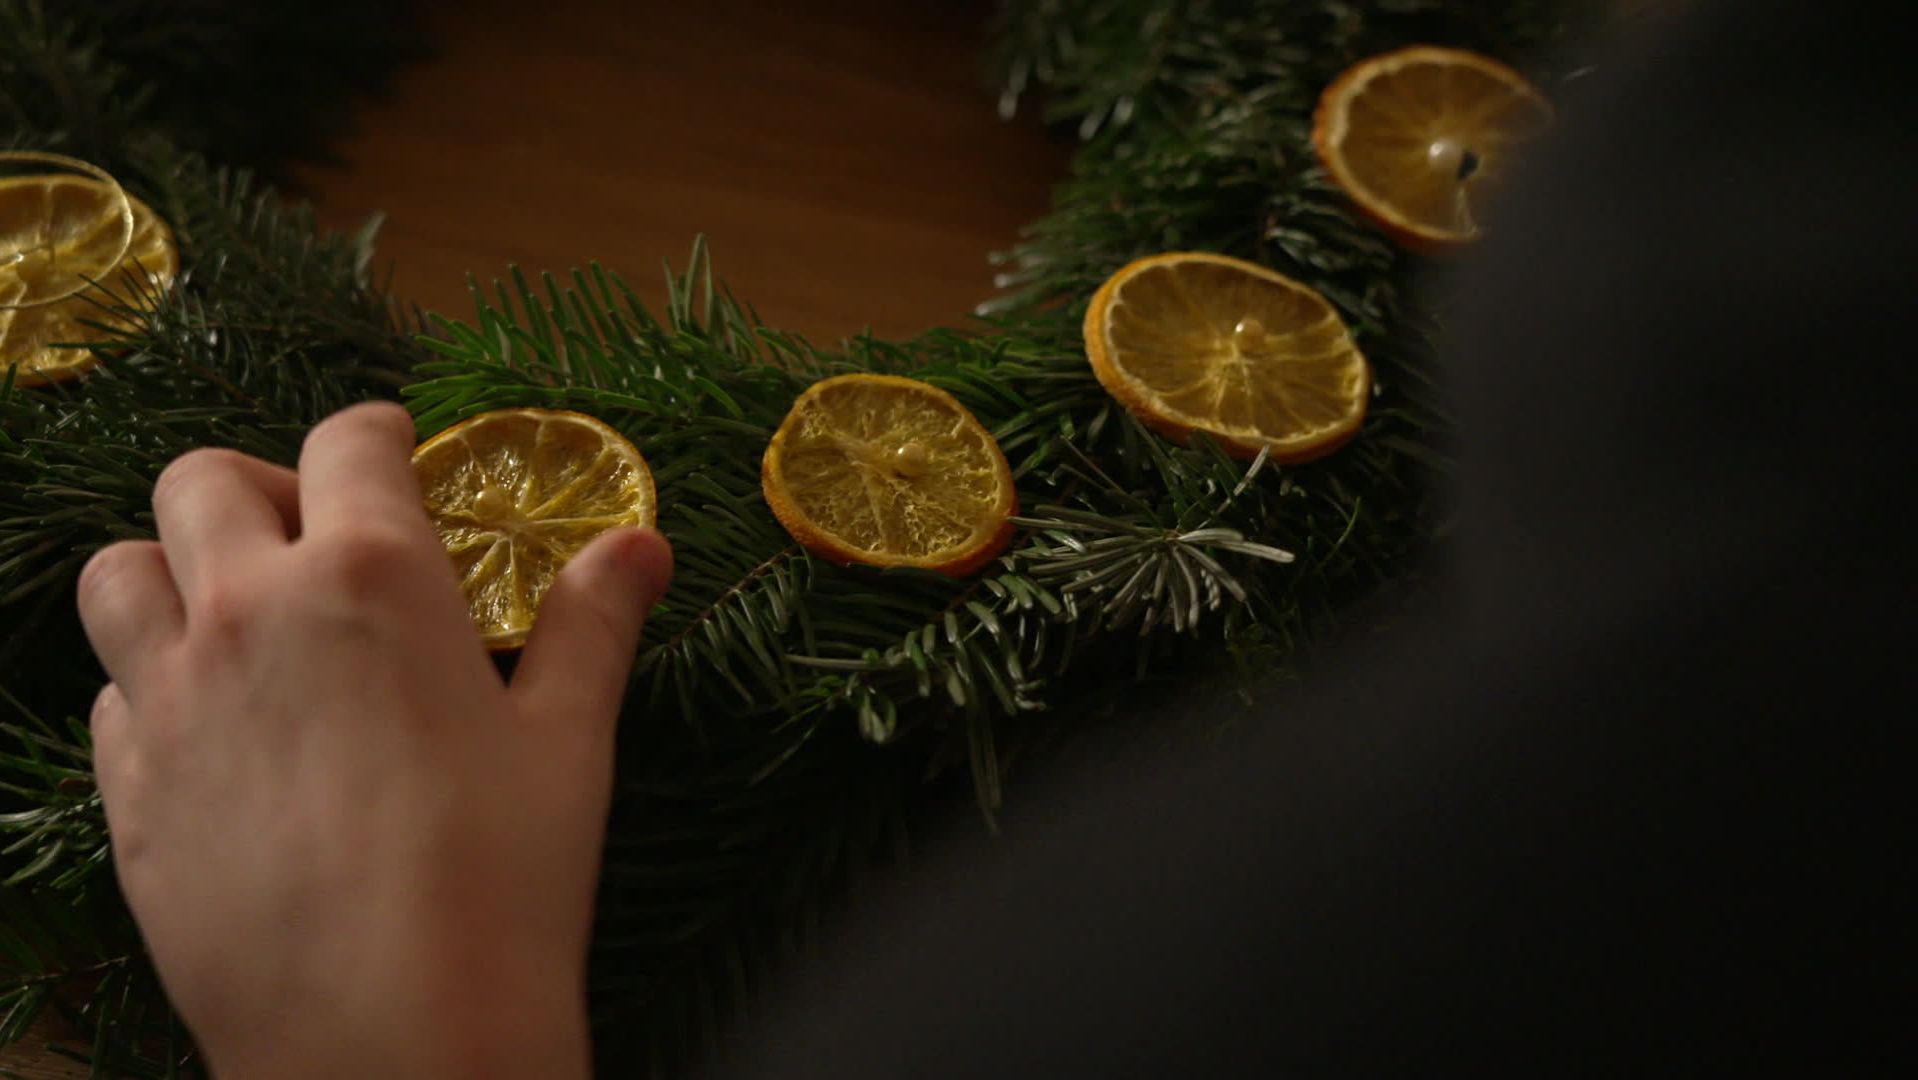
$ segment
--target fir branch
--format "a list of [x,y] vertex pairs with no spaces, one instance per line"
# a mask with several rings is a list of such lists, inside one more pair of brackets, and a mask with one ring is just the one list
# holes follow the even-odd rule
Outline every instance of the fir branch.
[[166,1008],[156,977],[139,947],[137,933],[116,894],[100,888],[74,890],[0,885],[0,1047],[20,1037],[45,1008],[61,1008],[92,1045],[86,1050],[55,1047],[92,1066],[89,1075],[99,1077],[175,1077],[194,1067],[194,1057],[177,1022]]
[[[215,0],[0,0],[0,39],[10,52],[0,60],[0,130],[48,132],[58,141],[39,140],[42,149],[56,145],[118,173],[118,152],[136,138],[159,133],[179,148],[214,155],[229,166],[277,170],[296,158],[325,156],[325,142],[345,129],[356,99],[381,92],[396,69],[428,53],[410,0],[337,0],[325,5],[262,5]],[[6,69],[33,75],[28,83]]]
[[[893,343],[865,337],[822,347],[769,327],[720,285],[701,243],[656,314],[601,268],[475,288],[471,320],[436,319],[419,339],[366,277],[373,236],[319,238],[309,216],[192,152],[275,116],[241,109],[192,116],[203,80],[154,85],[183,40],[243,40],[243,24],[148,29],[110,49],[89,17],[23,0],[0,0],[0,108],[0,140],[75,153],[108,167],[177,229],[183,280],[164,298],[124,280],[101,324],[151,309],[99,347],[103,366],[75,385],[0,389],[0,618],[18,630],[0,649],[10,720],[0,721],[0,801],[16,886],[0,888],[0,904],[89,902],[81,935],[0,928],[0,954],[20,960],[22,983],[0,983],[4,1035],[53,998],[43,988],[101,975],[88,1000],[97,1068],[164,1076],[181,1058],[122,907],[102,890],[99,802],[86,783],[84,727],[37,720],[82,714],[100,682],[72,613],[71,584],[87,554],[115,538],[151,535],[150,486],[167,460],[196,445],[225,445],[285,463],[312,422],[354,399],[403,392],[424,434],[491,407],[538,405],[586,410],[631,436],[653,465],[679,577],[648,626],[628,697],[594,946],[593,1003],[607,1068],[671,1071],[700,1054],[783,961],[805,947],[867,865],[895,863],[910,823],[964,767],[981,808],[998,806],[1012,759],[1101,715],[1097,694],[1172,665],[1211,674],[1232,657],[1291,664],[1359,598],[1417,572],[1419,553],[1446,525],[1438,484],[1450,422],[1431,371],[1431,312],[1408,284],[1417,266],[1352,217],[1313,163],[1306,139],[1318,87],[1357,56],[1416,39],[1469,45],[1512,59],[1561,39],[1588,3],[1512,0],[1467,11],[1431,0],[1301,1],[1058,0],[1001,10],[1003,103],[1044,91],[1050,117],[1087,137],[1055,208],[1006,260],[1005,294],[982,325]],[[1376,395],[1361,435],[1331,458],[1301,467],[1234,461],[1205,440],[1175,448],[1114,404],[1085,366],[1076,325],[1092,288],[1127,259],[1168,248],[1213,249],[1259,260],[1322,291],[1344,312],[1372,364]],[[980,417],[1008,454],[1027,513],[1013,547],[971,580],[825,564],[796,548],[763,503],[758,456],[800,389],[846,370],[906,373],[948,389]],[[315,23],[337,44],[359,22],[339,14]],[[118,0],[92,10],[148,13],[143,0]]]
[[365,277],[373,236],[317,237],[309,210],[285,207],[250,180],[149,139],[128,152],[121,180],[173,226],[182,254],[181,283],[166,295],[137,277],[101,283],[106,295],[94,323],[103,338],[91,346],[103,363],[80,382],[30,390],[0,385],[0,600],[0,612],[14,617],[22,640],[38,631],[40,607],[49,591],[68,587],[87,555],[112,540],[151,535],[148,505],[152,483],[168,460],[197,446],[226,445],[275,461],[292,462],[304,431],[318,419],[359,399],[394,394],[417,356],[394,313]]
[[92,883],[110,860],[103,807],[93,781],[90,736],[85,726],[71,717],[62,726],[49,723],[0,685],[0,706],[8,710],[0,719],[0,792],[25,805],[25,809],[0,813],[0,886],[10,887],[31,884],[57,890],[77,890]]
[[[1209,443],[1173,448],[1116,409],[1073,350],[1008,323],[989,335],[943,331],[903,345],[856,338],[833,350],[769,333],[713,283],[702,245],[687,272],[670,275],[667,311],[653,316],[617,278],[595,269],[574,275],[570,286],[518,277],[479,298],[473,324],[437,319],[428,379],[407,389],[424,434],[480,409],[530,404],[590,409],[628,434],[655,465],[663,528],[675,544],[680,576],[649,625],[631,697],[614,831],[625,842],[608,852],[603,934],[622,963],[602,962],[599,994],[656,995],[662,986],[626,969],[735,940],[719,912],[746,901],[765,851],[763,820],[723,812],[744,791],[758,815],[802,797],[828,748],[849,732],[892,745],[905,775],[965,760],[979,805],[989,814],[1002,798],[1001,719],[1056,704],[1047,692],[1091,640],[1106,641],[1114,628],[1220,633],[1234,609],[1259,610],[1301,641],[1324,616],[1287,592],[1285,548],[1301,551],[1317,570],[1339,570],[1323,553],[1352,544],[1377,554],[1371,569],[1383,577],[1419,534],[1415,524],[1380,517],[1374,530],[1360,528],[1363,494],[1405,464],[1387,455],[1290,469],[1234,462]],[[1005,441],[1026,503],[1043,507],[998,565],[967,583],[911,571],[829,567],[796,550],[762,501],[757,457],[795,395],[812,378],[844,370],[903,370],[950,389]],[[655,828],[682,835],[688,799],[721,827],[695,848],[648,842]],[[706,900],[657,893],[658,879],[691,877]],[[1336,517],[1297,514],[1303,502],[1337,508]]]
[[[180,282],[164,296],[143,278],[108,281],[94,322],[101,367],[74,383],[29,390],[0,379],[0,616],[10,628],[0,653],[0,872],[8,909],[0,949],[20,966],[0,974],[1,1043],[18,1034],[60,991],[88,990],[80,1020],[95,1035],[89,1057],[99,1075],[179,1075],[180,1053],[152,1054],[181,1036],[137,947],[123,906],[107,887],[105,825],[90,775],[90,749],[82,723],[49,724],[40,717],[83,714],[102,680],[73,613],[72,585],[87,555],[113,540],[151,535],[151,484],[169,460],[199,445],[227,445],[276,461],[290,462],[310,424],[354,400],[394,394],[419,352],[366,274],[373,236],[319,237],[309,212],[285,206],[242,173],[214,167],[184,145],[218,145],[231,131],[194,121],[193,97],[210,89],[173,84],[163,96],[126,64],[151,62],[149,31],[178,23],[177,13],[144,2],[50,6],[28,0],[0,0],[0,146],[62,150],[104,166],[172,226],[183,258]],[[307,132],[296,116],[253,113],[248,122]],[[218,36],[239,31],[210,10],[193,33]],[[120,944],[106,968],[96,938],[63,931],[103,933]],[[154,108],[157,95],[171,98],[164,118]],[[66,909],[78,923],[48,915]]]

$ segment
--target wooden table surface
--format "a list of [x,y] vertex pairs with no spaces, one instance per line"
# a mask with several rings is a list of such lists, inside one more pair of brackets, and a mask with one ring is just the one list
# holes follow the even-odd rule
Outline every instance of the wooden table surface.
[[708,235],[720,275],[771,324],[827,342],[866,328],[892,338],[959,321],[993,288],[986,253],[1011,245],[1022,225],[1042,214],[1070,151],[1029,123],[1002,124],[981,75],[986,5],[716,0],[679,4],[571,0],[481,0],[429,7],[443,58],[404,74],[392,100],[363,110],[364,133],[344,146],[346,168],[306,170],[325,222],[348,229],[377,209],[388,214],[381,251],[400,295],[449,314],[469,314],[465,274],[497,277],[509,264],[557,271],[597,258],[658,300],[661,259],[683,265],[695,234]]
[[[621,273],[655,304],[661,299],[660,260],[682,266],[695,234],[708,236],[718,273],[771,324],[825,343],[867,328],[891,338],[962,321],[993,290],[986,253],[1010,246],[1022,225],[1041,215],[1071,151],[1031,122],[1002,124],[980,73],[987,4],[841,0],[709,0],[680,4],[577,0],[443,0],[426,8],[440,56],[401,73],[390,99],[361,109],[358,131],[336,148],[345,163],[301,172],[325,226],[352,230],[376,210],[386,213],[378,265],[401,298],[456,317],[470,317],[465,276],[499,277],[509,264],[560,271],[594,258]],[[44,1025],[0,1055],[0,1069],[33,1080],[85,1076],[85,1070],[44,1051],[48,1037],[74,1038]]]

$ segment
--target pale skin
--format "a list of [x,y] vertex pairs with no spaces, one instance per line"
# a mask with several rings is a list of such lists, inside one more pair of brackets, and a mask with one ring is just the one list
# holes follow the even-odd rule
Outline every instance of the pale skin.
[[321,422],[306,439],[297,473],[225,450],[196,451],[168,466],[153,494],[159,541],[117,543],[94,556],[79,579],[80,615],[110,679],[93,708],[96,765],[122,887],[170,995],[222,1080],[315,1077],[582,1077],[591,1074],[582,982],[613,762],[614,723],[643,621],[671,577],[671,552],[657,532],[623,529],[599,537],[568,564],[549,592],[510,685],[502,681],[470,622],[451,564],[424,513],[409,461],[414,427],[396,405],[359,405]]

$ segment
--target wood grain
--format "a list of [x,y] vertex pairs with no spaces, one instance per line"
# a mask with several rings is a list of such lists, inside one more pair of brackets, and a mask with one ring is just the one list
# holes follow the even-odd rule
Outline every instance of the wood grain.
[[343,146],[346,168],[306,170],[324,221],[348,229],[377,209],[389,214],[380,251],[399,295],[450,314],[467,315],[466,274],[492,279],[510,264],[557,271],[597,258],[658,300],[660,260],[682,265],[695,234],[708,235],[720,275],[771,324],[826,342],[868,328],[891,337],[960,322],[992,289],[987,253],[1011,245],[1020,227],[1043,212],[1069,152],[1033,125],[1001,123],[983,81],[984,5],[843,1],[803,4],[726,0],[684,4],[480,0],[429,8],[444,57],[403,75],[392,100],[364,110],[365,133]]
[[[470,315],[465,276],[498,277],[509,264],[559,271],[594,258],[624,274],[654,304],[661,300],[660,259],[681,265],[696,233],[708,235],[720,275],[771,324],[825,342],[868,328],[889,338],[964,321],[972,306],[992,292],[986,253],[1011,245],[1020,226],[1041,214],[1070,152],[1030,124],[1001,124],[980,76],[985,5],[711,0],[681,4],[569,0],[477,0],[428,5],[429,23],[442,55],[401,74],[389,99],[364,108],[358,133],[336,148],[344,163],[300,172],[325,226],[352,230],[377,210],[387,214],[378,264],[403,299],[459,317]],[[75,1034],[44,1023],[0,1056],[0,1073],[47,1080],[85,1076],[86,1070],[45,1050],[49,1039],[82,1046]]]

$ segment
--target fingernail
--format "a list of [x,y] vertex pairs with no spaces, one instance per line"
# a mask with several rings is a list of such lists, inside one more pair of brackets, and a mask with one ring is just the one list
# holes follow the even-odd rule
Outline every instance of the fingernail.
[[636,577],[642,605],[648,609],[655,605],[670,581],[670,553],[666,557],[664,567],[654,567],[652,553],[656,550],[670,551],[658,531],[650,528],[619,527],[599,541],[605,548],[602,557],[608,560],[608,569],[617,568],[616,573]]
[[649,527],[637,530],[626,546],[629,558],[644,558],[650,553],[653,559],[649,572],[645,573],[643,600],[645,608],[649,611],[658,603],[669,587],[673,576],[673,559],[671,545],[657,529]]

